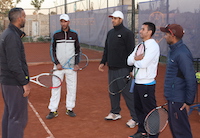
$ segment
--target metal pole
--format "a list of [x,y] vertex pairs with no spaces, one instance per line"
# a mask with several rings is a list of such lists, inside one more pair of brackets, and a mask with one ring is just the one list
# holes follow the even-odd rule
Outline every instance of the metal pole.
[[166,21],[167,19],[167,24],[169,24],[169,0],[167,0],[167,12],[166,16],[167,14],[167,18]]
[[64,0],[65,12],[67,15],[67,0]]
[[[132,30],[134,34],[134,38],[135,36],[135,0],[132,0],[132,17],[131,30]],[[134,39],[134,46],[135,44],[135,38]]]
[[87,9],[91,10],[90,7],[90,0],[89,1],[89,6],[88,4],[89,8]]
[[131,29],[134,33],[135,31],[135,0],[132,0],[132,18]]
[[[109,20],[108,22],[109,19],[107,17],[107,33],[108,32]],[[107,1],[107,15],[108,17],[109,12],[108,14],[108,6],[109,8],[108,0]]]
[[124,0],[122,0],[122,12],[123,10]]

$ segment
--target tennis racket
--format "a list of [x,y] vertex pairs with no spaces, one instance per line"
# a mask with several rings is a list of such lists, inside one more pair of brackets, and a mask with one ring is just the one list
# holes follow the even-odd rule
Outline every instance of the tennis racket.
[[41,73],[41,74],[31,77],[30,76],[30,81],[43,87],[49,88],[52,89],[60,87],[62,83],[61,79],[57,76],[53,74],[49,73]]
[[[144,42],[142,42],[138,44],[135,54],[135,56],[141,56],[136,58],[138,59],[136,60],[142,60],[144,56],[145,52],[145,47]],[[135,68],[133,71],[134,73],[132,77],[133,78],[131,84],[130,91],[129,92],[133,93],[134,91],[135,81],[135,77],[139,70],[139,68]]]
[[[82,53],[78,53],[80,54],[76,54],[69,58],[67,62],[63,64],[62,63],[62,68],[65,69],[69,69],[74,70],[75,62],[75,60],[78,60],[78,64],[79,68],[78,70],[82,70],[88,66],[89,61],[87,55],[86,55]],[[56,69],[51,70],[54,71],[58,69]]]
[[140,56],[138,55],[144,56],[145,52],[145,46],[144,42],[142,42],[138,44],[136,51],[135,56]]
[[131,76],[130,75],[126,75],[126,76],[119,77],[111,81],[109,85],[108,90],[110,94],[115,95],[122,92],[126,87],[128,83],[131,79]]
[[166,102],[164,105],[157,107],[148,113],[148,114],[145,119],[144,124],[145,130],[146,130],[148,134],[153,135],[155,135],[163,131],[167,125],[168,123],[168,112],[166,108],[163,107],[168,104]]

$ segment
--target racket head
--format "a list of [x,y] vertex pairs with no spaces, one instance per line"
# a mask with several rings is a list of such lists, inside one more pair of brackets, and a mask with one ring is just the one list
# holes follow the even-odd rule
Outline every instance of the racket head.
[[161,107],[158,107],[154,109],[146,116],[144,123],[144,127],[148,134],[153,135],[155,135],[163,131],[167,125],[168,123],[168,112],[165,108]]
[[76,54],[74,55],[68,59],[68,60],[64,65],[63,63],[62,68],[67,69],[74,69],[75,61],[76,56],[78,56],[78,54]]
[[145,53],[145,46],[144,42],[141,42],[138,46],[135,54],[137,56],[146,54]]
[[122,92],[126,87],[131,78],[131,77],[132,76],[129,75],[125,76],[119,77],[113,80],[109,83],[108,90],[110,94],[115,95]]
[[47,73],[45,74],[40,75],[36,78],[36,82],[37,81],[41,84],[43,84],[41,86],[52,89],[60,87],[62,83],[61,79],[57,76],[53,74]]
[[78,63],[79,69],[77,70],[82,70],[86,67],[88,66],[89,61],[88,57],[84,54],[82,53],[78,53],[80,54],[76,54],[71,57],[63,66],[62,64],[62,68],[67,69],[72,69],[73,70],[74,69],[75,61],[75,59],[76,61],[78,56]]
[[79,70],[82,70],[88,66],[89,60],[87,56],[88,55],[86,55],[82,53],[81,52],[79,59],[79,64],[78,62]]

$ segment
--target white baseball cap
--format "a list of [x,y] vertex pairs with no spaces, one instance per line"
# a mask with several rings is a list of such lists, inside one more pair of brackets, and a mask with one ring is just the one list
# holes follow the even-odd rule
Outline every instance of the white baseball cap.
[[60,21],[62,19],[66,21],[69,21],[70,20],[68,15],[66,14],[62,14],[60,17]]
[[111,17],[118,17],[122,19],[124,19],[124,16],[122,12],[120,11],[116,11],[112,14],[108,16]]

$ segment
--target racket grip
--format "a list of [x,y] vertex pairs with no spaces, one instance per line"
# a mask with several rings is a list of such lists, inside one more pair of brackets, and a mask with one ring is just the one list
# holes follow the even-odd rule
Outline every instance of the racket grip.
[[131,86],[129,92],[132,93],[134,92],[135,80],[136,79],[132,79]]
[[49,71],[51,72],[52,73],[58,69],[53,69]]

